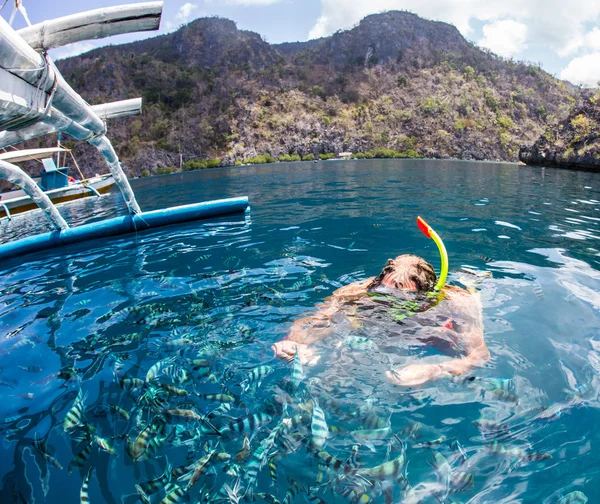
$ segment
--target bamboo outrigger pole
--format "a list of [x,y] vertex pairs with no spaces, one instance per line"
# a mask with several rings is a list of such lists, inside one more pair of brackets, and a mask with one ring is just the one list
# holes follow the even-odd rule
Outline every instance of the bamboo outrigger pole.
[[158,30],[163,6],[163,1],[150,2],[117,6],[97,9],[42,22],[20,30],[16,32],[34,49],[41,52],[73,43],[82,41],[109,37],[115,35],[133,32]]
[[0,177],[8,181],[21,187],[26,194],[44,211],[54,226],[58,230],[66,230],[70,228],[49,198],[29,176],[19,167],[5,161],[0,160]]
[[[109,140],[105,137],[106,127],[104,122],[94,111],[67,83],[46,54],[40,55],[25,42],[4,20],[0,17],[0,67],[13,76],[34,87],[39,96],[38,101],[43,100],[46,108],[31,109],[29,114],[24,114],[22,123],[14,122],[15,117],[9,116],[8,126],[15,129],[26,126],[36,121],[43,121],[46,125],[37,129],[44,134],[49,130],[62,131],[72,135],[71,131],[77,130],[76,138],[87,141],[98,148],[105,158],[113,176],[122,193],[131,213],[142,213]],[[130,19],[129,31],[134,31],[140,26],[147,26],[147,20],[142,16],[138,21]],[[144,12],[148,10],[148,4],[136,4],[128,7],[128,16],[137,9]],[[153,9],[162,8],[162,2],[152,2]],[[0,114],[1,129],[6,129],[3,115]],[[53,108],[64,117],[53,117]],[[77,35],[84,38],[85,29]],[[99,31],[89,30],[90,36]],[[65,125],[65,118],[69,123],[69,129]],[[87,136],[83,130],[87,130]]]

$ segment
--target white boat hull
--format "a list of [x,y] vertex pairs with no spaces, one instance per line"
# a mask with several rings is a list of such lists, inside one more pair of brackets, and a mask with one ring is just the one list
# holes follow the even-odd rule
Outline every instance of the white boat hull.
[[[101,194],[106,193],[114,186],[115,182],[111,174],[92,178],[87,180],[85,185],[82,183],[72,183],[65,187],[46,191],[44,192],[51,200],[54,204],[91,196],[97,196],[95,192],[90,187]],[[0,194],[0,216],[6,216],[3,204],[8,208],[11,214],[19,213],[39,208],[22,190],[16,190],[6,193]]]

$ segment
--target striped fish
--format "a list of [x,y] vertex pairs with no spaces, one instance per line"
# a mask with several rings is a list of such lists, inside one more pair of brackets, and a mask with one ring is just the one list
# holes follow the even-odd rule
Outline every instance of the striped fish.
[[171,364],[173,365],[168,366],[162,370],[162,374],[166,375],[171,379],[173,383],[180,384],[185,382],[190,379],[189,373],[183,368],[175,364]]
[[439,437],[439,438],[432,441],[426,441],[419,443],[414,444],[413,447],[416,448],[424,448],[437,449],[443,444],[447,441],[447,437],[443,435]]
[[168,464],[163,474],[160,476],[151,480],[136,486],[142,490],[144,494],[153,494],[166,486],[171,480],[172,474],[171,476],[172,469],[172,465]]
[[69,464],[68,468],[68,472],[70,475],[75,467],[80,468],[84,466],[87,461],[88,461],[92,451],[92,442],[90,441],[84,447],[73,459]]
[[220,431],[220,435],[232,438],[241,435],[251,435],[261,428],[263,426],[271,422],[272,418],[271,416],[265,413],[258,413],[238,419],[231,422]]
[[544,292],[541,285],[536,281],[533,285],[533,290],[534,294],[539,301],[543,301],[545,296],[544,297]]
[[277,464],[280,458],[278,455],[269,458],[268,461],[269,472],[271,479],[271,484],[276,487],[277,487],[278,479],[277,468]]
[[206,471],[211,460],[216,452],[217,449],[215,448],[206,455],[196,462],[192,467],[192,472],[187,475],[178,478],[178,481],[190,479],[186,490],[190,489],[197,483],[200,478]]
[[457,493],[465,491],[474,487],[474,477],[472,473],[459,471],[454,471],[451,475],[449,483],[450,493]]
[[587,496],[580,491],[574,491],[559,499],[555,504],[587,504],[588,500]]
[[226,403],[230,403],[234,401],[235,397],[228,394],[216,393],[214,394],[206,394],[200,395],[198,396],[207,401],[212,401]]
[[325,466],[331,470],[336,473],[350,474],[354,472],[353,467],[325,451],[321,451],[316,454],[322,461]]
[[160,502],[160,504],[176,504],[184,501],[187,497],[187,490],[179,486],[175,486],[172,490],[170,490],[164,498]]
[[145,378],[146,384],[154,380],[161,374],[162,374],[163,370],[169,366],[173,363],[175,359],[174,356],[166,359],[161,360],[155,363],[148,371]]
[[481,387],[488,391],[501,390],[509,392],[514,392],[515,388],[515,383],[513,379],[495,378],[481,378],[476,381],[480,383]]
[[82,486],[80,490],[80,504],[89,504],[90,501],[89,496],[89,480],[93,470],[93,466],[91,466],[88,471],[83,481]]
[[247,466],[246,475],[247,489],[247,493],[252,496],[254,486],[258,479],[258,475],[265,463],[269,453],[275,442],[275,439],[281,427],[277,426],[265,439],[263,439],[254,452]]
[[83,396],[81,389],[80,389],[71,408],[68,412],[63,423],[64,430],[68,431],[78,426],[82,426],[84,418],[83,412],[85,408],[84,404],[87,397],[87,393]]
[[390,418],[387,419],[380,417],[375,413],[371,411],[362,418],[362,424],[366,430],[376,430],[383,429],[390,426]]
[[104,451],[112,455],[118,456],[118,452],[109,444],[107,440],[98,436],[94,436],[93,441]]
[[291,376],[289,383],[289,389],[292,394],[294,394],[298,388],[304,378],[303,366],[299,354],[297,346],[294,356]]
[[248,436],[244,437],[243,445],[242,449],[236,454],[235,458],[237,462],[242,462],[247,459],[250,455],[251,454],[250,445],[250,441]]
[[373,501],[370,495],[358,487],[354,488],[348,487],[341,492],[342,496],[349,500],[353,504],[367,504]]
[[359,466],[358,459],[358,455],[360,448],[360,444],[356,444],[352,446],[352,448],[351,453],[346,462],[349,465],[354,468],[356,468]]
[[373,480],[379,480],[383,481],[388,480],[397,480],[401,474],[406,461],[405,451],[403,447],[401,455],[395,459],[374,467],[360,470],[359,474],[364,477]]
[[311,429],[311,435],[309,447],[312,451],[316,451],[320,450],[327,440],[328,434],[328,428],[323,410],[319,407],[318,403],[315,399],[312,412]]
[[240,385],[245,393],[251,386],[260,387],[262,380],[273,372],[275,370],[270,366],[264,365],[255,368],[251,370],[246,379],[241,382]]
[[519,397],[511,392],[504,390],[500,389],[496,389],[491,392],[494,398],[502,402],[518,404],[519,402]]
[[300,492],[302,489],[301,485],[296,481],[288,477],[288,481],[290,485],[283,500],[282,499],[282,504],[290,504]]
[[136,392],[143,389],[146,385],[144,381],[140,379],[136,378],[124,378],[119,381],[119,386],[123,389],[130,392]]

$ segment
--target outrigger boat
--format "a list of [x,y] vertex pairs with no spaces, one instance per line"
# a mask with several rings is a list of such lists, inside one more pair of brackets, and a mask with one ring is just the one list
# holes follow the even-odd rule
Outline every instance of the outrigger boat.
[[[30,25],[21,0],[15,0],[13,13],[9,24],[0,16],[0,150],[38,137],[57,133],[66,134],[78,141],[85,141],[97,149],[103,157],[127,207],[128,215],[71,227],[60,214],[51,199],[28,174],[12,162],[0,158],[0,177],[18,186],[43,211],[55,230],[0,245],[0,259],[16,256],[125,233],[135,233],[149,228],[248,211],[248,198],[244,196],[144,212],[140,207],[107,134],[107,121],[112,118],[141,113],[142,98],[91,106],[68,84],[48,55],[48,50],[77,42],[137,31],[158,30],[164,2],[158,1],[102,8]],[[17,10],[23,14],[29,26],[17,31],[10,26]]]
[[[98,197],[102,194],[109,192],[115,184],[115,180],[111,174],[99,175],[89,178],[83,176],[71,151],[63,147],[40,149],[18,150],[0,153],[0,159],[14,164],[35,160],[40,162],[43,167],[40,177],[33,179],[49,198],[55,204],[91,196]],[[38,208],[37,204],[21,189],[0,193],[0,217],[4,211],[5,216],[9,218],[13,215]],[[81,179],[77,180],[70,176],[68,167],[57,167],[53,158],[55,155],[59,156],[63,154],[70,155],[73,163],[79,172]]]

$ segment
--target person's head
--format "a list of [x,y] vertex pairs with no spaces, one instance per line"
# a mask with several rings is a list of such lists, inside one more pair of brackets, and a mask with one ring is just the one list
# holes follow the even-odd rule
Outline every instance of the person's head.
[[408,291],[431,291],[435,287],[437,280],[435,272],[432,266],[423,259],[417,256],[407,254],[396,257],[396,259],[389,259],[386,265],[379,276],[375,278],[369,287],[372,288],[383,286],[393,289],[400,289]]

